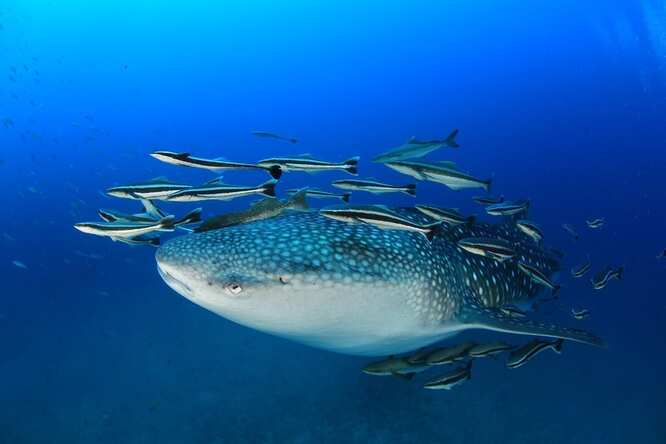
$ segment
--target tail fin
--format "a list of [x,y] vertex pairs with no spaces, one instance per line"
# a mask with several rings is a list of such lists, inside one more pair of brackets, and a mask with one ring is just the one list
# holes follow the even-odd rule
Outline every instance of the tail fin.
[[175,228],[175,216],[171,215],[170,215],[163,218],[159,220],[160,229],[169,231],[173,231]]
[[112,214],[103,209],[98,209],[98,214],[103,221],[108,222],[113,222],[117,220],[117,218]]
[[272,197],[276,197],[275,190],[275,186],[278,180],[272,179],[260,185],[261,190],[262,189],[261,193],[267,196]]
[[276,180],[280,179],[281,176],[283,172],[280,166],[278,165],[273,165],[266,169],[272,177]]
[[559,354],[562,352],[563,345],[564,341],[564,339],[560,338],[553,343],[552,347],[555,352]]
[[174,222],[174,226],[178,227],[189,224],[199,222],[202,220],[201,217],[202,208],[196,208],[185,215],[176,221]]
[[349,203],[350,198],[351,194],[350,192],[347,192],[342,194],[341,198],[345,203]]
[[422,233],[430,243],[433,240],[435,235],[441,231],[444,222],[440,221],[424,226],[428,230]]
[[416,196],[416,185],[414,184],[409,184],[404,186],[406,188],[404,192],[412,196]]
[[458,129],[454,129],[447,137],[444,142],[447,146],[453,148],[457,148],[461,146],[456,142],[456,140],[455,139],[459,131]]
[[289,208],[297,210],[306,210],[309,208],[307,202],[306,195],[307,197],[307,189],[305,188],[298,191],[291,196],[289,200]]
[[624,271],[624,266],[621,266],[617,269],[616,274],[617,272],[617,277],[620,281],[622,279]]
[[358,174],[357,165],[358,167],[358,162],[360,158],[359,156],[355,156],[355,157],[349,159],[343,162],[345,166],[346,171],[351,174],[353,175],[357,175]]

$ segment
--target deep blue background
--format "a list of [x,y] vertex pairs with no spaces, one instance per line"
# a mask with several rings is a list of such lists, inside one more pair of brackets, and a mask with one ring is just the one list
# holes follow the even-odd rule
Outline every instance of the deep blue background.
[[[359,442],[666,443],[666,402],[664,344],[666,262],[654,258],[666,245],[666,187],[666,3],[662,1],[466,1],[230,1],[218,2],[120,1],[112,2],[3,0],[0,11],[0,119],[10,118],[14,125],[0,131],[0,443]],[[431,157],[452,160],[481,177],[494,175],[496,191],[511,198],[526,197],[534,202],[531,217],[543,225],[549,244],[566,251],[562,274],[564,307],[586,306],[594,313],[587,325],[610,342],[607,351],[567,343],[563,356],[543,355],[521,369],[507,371],[500,361],[478,362],[471,382],[451,392],[425,392],[415,383],[365,376],[358,371],[366,360],[318,351],[242,328],[191,304],[167,288],[156,274],[152,249],[130,247],[78,233],[70,226],[78,221],[95,219],[98,206],[132,210],[134,203],[105,198],[98,193],[110,185],[162,175],[195,183],[211,178],[211,174],[168,166],[147,156],[155,147],[243,161],[307,152],[334,161],[361,154],[363,174],[399,183],[407,178],[367,161],[373,156],[412,137],[442,137],[454,127],[460,128],[459,151],[442,150]],[[583,260],[590,253],[596,271],[606,265],[625,264],[626,278],[594,293],[587,280],[571,281],[567,268]],[[418,200],[480,213],[469,199],[474,192],[452,192],[433,184],[418,183]],[[337,174],[303,175],[286,175],[280,190],[309,183],[324,186]],[[300,137],[298,146],[251,137],[252,129],[265,129]],[[228,173],[227,182],[253,184],[266,179],[264,174]],[[207,215],[247,206],[247,201],[204,205]],[[585,218],[604,216],[608,224],[598,232],[584,228]],[[575,244],[559,226],[566,221],[578,227],[582,239]],[[412,204],[409,197],[394,196],[389,204]],[[377,202],[376,197],[355,195],[355,202]],[[25,263],[27,270],[13,266],[14,259]],[[576,323],[561,312],[561,322]],[[188,206],[168,206],[183,212]]]

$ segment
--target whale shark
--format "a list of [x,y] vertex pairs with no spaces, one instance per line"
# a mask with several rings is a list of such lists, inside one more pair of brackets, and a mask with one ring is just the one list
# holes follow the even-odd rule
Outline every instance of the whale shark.
[[[316,347],[340,353],[365,356],[384,356],[415,350],[469,329],[480,329],[526,335],[560,338],[598,346],[604,345],[600,338],[586,331],[507,315],[500,307],[535,298],[541,288],[518,268],[518,261],[539,269],[547,276],[559,271],[558,254],[522,235],[513,222],[492,225],[481,223],[452,226],[440,230],[430,242],[418,233],[381,229],[369,224],[352,224],[322,216],[316,211],[286,212],[280,217],[172,238],[156,251],[157,268],[164,281],[174,290],[192,302],[238,324]],[[516,251],[515,260],[501,262],[491,258],[470,254],[458,246],[458,240],[470,237],[492,237],[511,243]],[[395,212],[417,224],[433,223],[432,219],[415,209],[395,209]]]

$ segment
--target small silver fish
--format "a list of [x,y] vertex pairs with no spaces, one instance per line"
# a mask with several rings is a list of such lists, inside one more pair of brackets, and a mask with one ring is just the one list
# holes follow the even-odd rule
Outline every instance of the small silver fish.
[[133,238],[157,231],[172,231],[176,228],[174,224],[175,220],[175,216],[169,216],[158,221],[146,223],[130,222],[113,222],[109,223],[85,222],[75,224],[74,227],[78,230],[84,233],[93,235],[109,237],[113,239],[122,238]]
[[533,222],[523,219],[516,221],[516,224],[519,229],[533,239],[537,244],[543,240],[543,233],[539,227]]
[[600,228],[604,225],[606,219],[602,218],[594,218],[596,219],[587,220],[586,223],[589,228],[595,229]]
[[465,381],[471,379],[471,375],[472,359],[463,367],[459,367],[450,372],[428,382],[424,386],[425,389],[436,390],[449,390],[454,387],[461,384]]
[[481,205],[485,206],[498,204],[504,202],[504,197],[502,196],[497,196],[487,195],[485,196],[476,196],[472,198],[475,202]]
[[374,158],[373,162],[382,163],[392,161],[398,161],[422,157],[431,152],[445,146],[453,148],[459,147],[455,139],[459,131],[456,129],[443,140],[438,140],[422,141],[412,137],[407,143],[386,152]]
[[182,152],[175,152],[161,150],[151,153],[151,156],[161,161],[169,164],[194,168],[198,168],[216,172],[230,170],[266,170],[275,180],[281,177],[282,171],[279,166],[273,165],[268,167],[245,163],[233,162],[229,162],[222,159],[209,159],[192,156],[190,153]]
[[517,368],[527,363],[531,359],[541,352],[549,348],[559,354],[561,353],[562,349],[563,339],[558,339],[551,342],[538,339],[536,339],[510,353],[507,363],[507,368]]
[[260,185],[251,187],[227,185],[211,184],[198,187],[193,187],[168,195],[166,201],[183,202],[209,200],[230,200],[235,198],[260,194],[270,197],[275,197],[275,186],[277,181],[273,179]]
[[486,207],[486,211],[489,215],[498,216],[511,216],[520,214],[524,214],[529,210],[530,202],[526,200],[520,200],[518,201],[504,201],[500,203],[489,205]]
[[345,180],[340,180],[334,181],[331,185],[337,188],[353,191],[363,191],[378,194],[401,192],[412,196],[416,196],[416,184],[399,185],[392,185],[372,180],[363,180],[347,179]]
[[269,168],[275,166],[280,167],[282,171],[286,172],[299,171],[313,173],[323,171],[330,171],[341,170],[353,175],[358,175],[358,165],[359,157],[355,156],[340,163],[336,163],[317,160],[307,157],[292,157],[272,158],[261,160],[256,164],[262,167]]
[[28,269],[27,265],[26,265],[22,262],[18,260],[13,260],[12,263],[15,266],[22,269]]
[[425,205],[416,205],[415,208],[434,220],[443,221],[450,225],[468,224],[472,225],[475,221],[475,216],[464,216],[456,209],[443,208]]
[[492,342],[494,343],[480,344],[475,346],[468,351],[468,356],[472,358],[476,358],[492,356],[498,354],[508,351],[513,350],[515,347],[499,340],[498,342]]
[[453,163],[448,161],[433,163],[410,161],[391,161],[385,163],[386,166],[399,172],[413,177],[419,180],[429,181],[442,184],[453,190],[473,188],[481,188],[487,191],[490,191],[492,179],[482,180],[465,173],[458,171]]
[[454,363],[452,362],[463,360],[467,355],[468,351],[477,345],[475,342],[466,342],[450,347],[445,347],[436,349],[430,353],[426,359],[426,363],[429,365],[440,365]]
[[339,194],[329,192],[310,187],[302,189],[290,189],[286,191],[289,194],[294,194],[303,190],[304,190],[307,195],[308,196],[321,199],[326,198],[339,199],[344,202],[348,203],[351,195],[351,193],[347,192]]
[[416,374],[428,369],[427,365],[419,364],[412,364],[408,362],[406,358],[402,357],[389,356],[388,358],[378,361],[369,364],[362,369],[362,372],[368,374],[376,376],[395,376],[410,379]]
[[478,237],[468,238],[461,239],[456,243],[459,247],[468,252],[477,255],[494,259],[500,262],[503,262],[514,257],[517,254],[511,244],[505,241],[498,239]]
[[540,285],[545,286],[550,289],[553,295],[559,292],[561,286],[552,282],[542,271],[535,267],[528,264],[522,262],[518,262],[518,268],[522,271],[534,282]]
[[422,234],[430,242],[441,227],[441,223],[437,222],[432,224],[424,225],[413,222],[403,217],[383,206],[379,205],[359,205],[357,206],[339,206],[327,207],[320,210],[320,214],[329,218],[342,221],[349,223],[355,223],[360,222],[370,224],[378,228],[392,230],[399,230],[415,232]]
[[621,280],[624,272],[624,266],[619,267],[615,268],[608,267],[595,275],[591,280],[592,285],[595,290],[600,290],[604,288],[612,279],[616,279]]
[[286,141],[292,143],[298,143],[298,139],[294,137],[288,137],[282,136],[272,132],[256,130],[255,131],[251,131],[251,134],[258,137],[265,138],[269,138],[273,139]]
[[164,199],[174,193],[190,188],[192,186],[172,182],[163,177],[159,177],[146,182],[128,185],[118,186],[107,189],[106,193],[111,196],[116,197],[134,199]]
[[591,314],[590,310],[586,309],[576,309],[572,308],[571,312],[573,317],[577,320],[583,320],[588,318]]
[[576,240],[580,239],[579,238],[579,235],[575,229],[571,224],[565,223],[563,225],[562,223],[562,228],[566,231]]
[[584,263],[571,269],[571,273],[574,278],[579,278],[583,276],[590,270],[591,266],[591,262],[588,257],[588,261]]

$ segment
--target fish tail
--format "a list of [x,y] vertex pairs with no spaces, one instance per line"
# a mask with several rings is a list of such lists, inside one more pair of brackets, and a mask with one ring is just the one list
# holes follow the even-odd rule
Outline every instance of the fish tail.
[[555,352],[559,354],[562,352],[563,345],[564,341],[564,339],[560,338],[553,343],[552,347]]
[[416,196],[416,185],[414,184],[407,184],[409,185],[405,185],[405,193],[412,196]]
[[261,190],[261,194],[263,194],[269,197],[276,197],[275,188],[275,186],[277,182],[277,180],[273,179],[264,183],[260,186]]
[[282,168],[278,165],[271,165],[267,170],[273,179],[277,180],[281,177],[283,172]]
[[355,156],[343,162],[346,171],[349,173],[353,175],[357,175],[358,173],[358,162],[360,158],[359,156]]
[[447,137],[444,142],[446,145],[452,148],[457,148],[461,146],[456,142],[455,138],[456,138],[459,131],[458,129],[454,129]]
[[350,198],[351,194],[350,192],[345,192],[347,193],[343,193],[341,197],[342,201],[346,202],[344,203],[349,203]]
[[196,208],[185,215],[172,224],[176,227],[180,227],[181,225],[185,225],[193,223],[200,222],[201,220],[201,216],[202,208]]
[[159,224],[161,229],[170,230],[174,230],[175,228],[175,216],[171,215],[170,215],[163,218],[159,221]]

